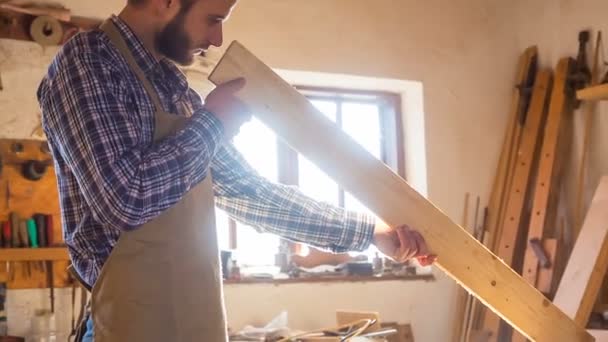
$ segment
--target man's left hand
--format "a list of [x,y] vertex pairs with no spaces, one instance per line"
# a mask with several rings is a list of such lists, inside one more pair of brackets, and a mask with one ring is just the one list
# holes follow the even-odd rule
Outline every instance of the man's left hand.
[[390,227],[383,222],[379,222],[376,226],[374,232],[373,243],[381,253],[394,260],[402,263],[415,257],[422,266],[427,266],[432,264],[437,257],[431,253],[422,235],[417,231],[412,229],[405,225],[394,228]]

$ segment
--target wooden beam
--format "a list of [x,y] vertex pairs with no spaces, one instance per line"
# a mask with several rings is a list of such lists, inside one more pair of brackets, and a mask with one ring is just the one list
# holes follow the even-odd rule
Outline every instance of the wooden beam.
[[532,341],[593,341],[592,336],[569,318],[481,243],[415,190],[388,167],[364,149],[332,122],[326,118],[302,95],[238,42],[233,42],[209,77],[210,81],[216,85],[242,76],[247,80],[246,85],[235,95],[250,107],[255,116],[263,122],[297,151],[307,157],[377,214],[385,222],[392,226],[406,224],[419,230],[433,252],[438,254],[436,265]]
[[537,239],[542,240],[549,206],[550,191],[556,191],[554,179],[555,180],[559,174],[559,168],[556,164],[557,156],[558,139],[567,101],[567,79],[570,68],[574,61],[570,58],[563,58],[558,63],[555,74],[555,79],[551,96],[551,100],[547,117],[547,123],[545,126],[537,176],[534,185],[532,189],[533,193],[532,211],[526,241],[527,246],[524,257],[522,272],[523,277],[531,284],[535,284],[537,280],[537,274],[539,265],[538,260],[533,250],[528,244],[532,239]]
[[522,124],[520,121],[523,112],[527,110],[525,104],[529,101],[529,96],[523,94],[525,88],[534,84],[538,54],[538,50],[536,46],[531,46],[525,50],[519,60],[518,67],[512,99],[508,125],[503,144],[488,206],[488,219],[489,247],[494,250],[501,232],[499,228],[501,219],[504,215],[504,209],[507,196],[511,183],[513,169],[516,157],[516,152],[519,148]]
[[523,211],[528,188],[531,184],[530,180],[530,176],[539,139],[541,124],[546,113],[545,106],[551,84],[552,76],[550,70],[540,70],[534,87],[532,101],[526,122],[523,130],[522,141],[518,154],[512,187],[510,191],[506,209],[506,214],[502,223],[503,227],[500,241],[496,254],[508,264],[512,266],[517,239],[523,217]]
[[[552,81],[552,73],[548,70],[539,70],[537,75],[533,90],[531,102],[521,136],[522,141],[516,154],[517,158],[514,167],[512,184],[507,190],[507,200],[503,215],[499,224],[500,239],[496,249],[496,254],[510,266],[516,269],[513,261],[517,242],[520,235],[524,211],[523,211],[528,194],[528,190],[531,183],[530,176],[535,157],[539,140],[540,128],[546,113],[546,101]],[[483,329],[493,333],[491,341],[497,341],[500,327],[500,320],[492,311],[484,311]]]
[[0,249],[0,262],[36,261],[70,261],[67,248],[58,247],[60,248],[16,248]]
[[608,84],[604,84],[598,85],[588,87],[581,90],[577,91],[577,98],[580,100],[591,101],[608,100]]
[[604,176],[600,181],[585,219],[582,229],[573,249],[560,283],[553,303],[580,325],[585,325],[588,321],[608,266],[608,176]]

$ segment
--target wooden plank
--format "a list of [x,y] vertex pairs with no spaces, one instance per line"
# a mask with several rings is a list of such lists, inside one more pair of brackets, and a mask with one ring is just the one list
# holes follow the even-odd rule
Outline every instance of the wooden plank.
[[60,248],[20,248],[0,249],[0,262],[32,261],[68,261],[70,260],[67,249],[59,247]]
[[363,148],[322,114],[303,96],[239,43],[233,42],[209,77],[210,81],[217,85],[242,76],[247,80],[246,85],[235,96],[248,105],[256,116],[297,151],[307,157],[377,214],[383,221],[392,226],[407,224],[418,229],[424,237],[432,251],[438,255],[435,265],[446,273],[498,314],[502,318],[533,341],[593,341],[592,336],[570,319],[538,291],[483,245],[415,190],[404,180]]
[[586,324],[592,311],[596,298],[605,275],[608,265],[608,176],[604,176],[600,181],[592,201],[581,231],[572,251],[554,299],[554,304],[581,326]]
[[[555,80],[551,94],[551,100],[547,117],[547,123],[545,127],[539,162],[538,173],[533,188],[534,192],[532,206],[532,212],[528,228],[527,242],[536,239],[542,240],[549,206],[550,191],[558,191],[552,188],[555,178],[559,176],[559,168],[556,164],[556,156],[558,144],[558,139],[562,120],[564,116],[567,96],[566,92],[567,80],[570,68],[574,62],[571,58],[563,58],[558,63],[555,74]],[[537,272],[539,267],[537,258],[532,249],[528,244],[524,256],[522,272],[523,277],[531,284],[535,284],[537,279]]]
[[[587,103],[583,115],[584,124],[583,139],[583,143],[580,163],[578,171],[578,179],[575,203],[574,226],[572,238],[575,242],[582,227],[585,214],[585,202],[588,176],[587,175],[587,168],[590,146],[591,132],[594,122],[593,117],[597,110],[597,102],[593,101]],[[594,50],[593,67],[592,65],[590,86],[598,86],[599,77],[600,49],[603,49],[602,38],[602,32],[599,31],[596,38],[596,42]]]
[[579,100],[590,101],[595,101],[608,100],[608,84],[603,84],[601,85],[597,85],[588,87],[581,90],[577,91],[577,97]]
[[509,196],[506,209],[506,214],[502,223],[503,228],[499,245],[497,251],[497,255],[504,260],[507,264],[511,265],[513,261],[515,246],[521,222],[523,218],[523,212],[527,190],[530,184],[530,177],[540,132],[541,126],[545,113],[545,106],[549,88],[551,83],[551,72],[547,70],[541,70],[538,74],[536,83],[534,89],[532,101],[525,126],[522,135],[522,142],[518,154],[512,187]]
[[533,84],[534,80],[538,52],[536,46],[531,46],[525,50],[520,59],[518,65],[518,70],[512,100],[507,129],[501,152],[498,166],[488,206],[488,230],[490,238],[490,248],[494,250],[500,234],[498,226],[502,216],[503,216],[507,190],[510,186],[510,181],[512,178],[512,172],[517,150],[519,146],[521,131],[520,114],[524,109],[524,102],[527,101],[527,97],[522,95],[521,88]]
[[[552,77],[551,72],[547,70],[541,70],[537,74],[527,118],[522,133],[522,140],[517,155],[512,183],[508,191],[508,198],[501,224],[501,234],[497,249],[497,255],[507,264],[513,267],[513,258],[517,240],[520,235],[520,228],[523,216],[523,210],[530,183],[530,176],[539,138],[540,130],[546,111],[546,100]],[[482,330],[493,332],[492,341],[497,340],[500,326],[500,320],[493,312],[485,310]]]

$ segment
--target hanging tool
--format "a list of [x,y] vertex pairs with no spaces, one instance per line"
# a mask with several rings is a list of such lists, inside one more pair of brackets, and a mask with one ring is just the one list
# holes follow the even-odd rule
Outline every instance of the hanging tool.
[[[578,53],[574,69],[574,72],[570,74],[568,78],[570,82],[571,88],[575,91],[585,88],[591,81],[591,71],[587,61],[587,44],[590,39],[590,31],[581,31],[578,38],[579,46]],[[574,97],[574,105],[577,110],[580,106],[581,101]]]
[[48,246],[47,241],[46,234],[47,236],[46,227],[46,216],[42,214],[36,214],[32,217],[35,222],[37,230],[38,245],[42,248]]
[[46,238],[46,240],[47,246],[52,247],[54,244],[54,233],[53,220],[53,216],[51,215],[46,215],[45,218]]
[[2,229],[2,235],[3,247],[6,248],[10,248],[12,243],[11,229],[10,222],[11,221],[5,221],[7,222],[3,222]]
[[12,239],[12,246],[10,247],[16,248],[20,246],[19,231],[20,222],[20,218],[17,213],[11,211],[10,215],[10,219],[12,231],[11,233]]
[[22,169],[22,175],[27,179],[33,181],[37,181],[41,179],[46,174],[48,167],[52,164],[52,160],[41,161],[35,160],[28,160],[23,164]]
[[[5,221],[7,222],[3,222],[2,227],[2,233],[1,231],[2,237],[3,247],[6,248],[10,248],[12,243],[11,229],[10,222],[11,221]],[[6,270],[9,281],[11,278],[11,271],[10,262],[6,260]]]
[[26,221],[28,237],[29,241],[29,245],[28,246],[32,248],[39,248],[38,239],[38,231],[35,220],[33,219],[29,219]]
[[[20,246],[23,248],[28,248],[29,246],[28,230],[27,225],[27,220],[20,220],[19,227]],[[27,277],[31,278],[31,266],[30,262],[26,262],[26,270]]]
[[[4,248],[11,248],[13,243],[12,237],[13,235],[13,231],[11,227],[11,221],[9,221],[4,224],[2,228],[3,228],[2,234],[3,234],[3,243]],[[14,271],[12,267],[11,268],[11,263],[7,261],[6,265],[7,267],[7,272],[9,281],[12,281],[14,277]]]
[[32,21],[29,32],[32,39],[34,41],[42,46],[54,46],[62,44],[64,36],[64,29],[62,23],[58,20],[50,16],[38,16]]

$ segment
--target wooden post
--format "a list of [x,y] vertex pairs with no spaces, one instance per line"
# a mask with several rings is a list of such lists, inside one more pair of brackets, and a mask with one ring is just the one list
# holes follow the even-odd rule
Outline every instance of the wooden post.
[[[528,112],[527,119],[523,128],[521,145],[517,153],[517,157],[511,186],[508,190],[508,198],[500,226],[500,239],[496,249],[497,255],[509,265],[513,267],[513,259],[515,254],[516,244],[519,236],[524,206],[530,183],[530,175],[535,158],[535,154],[539,140],[540,128],[546,113],[546,102],[551,84],[552,76],[551,72],[547,70],[540,70],[537,75],[533,91],[531,104]],[[494,333],[490,341],[496,341],[498,337],[500,322],[499,318],[489,310],[484,312],[483,329]]]
[[439,256],[436,265],[519,331],[533,341],[593,341],[593,337],[585,330],[576,324],[480,242],[475,240],[466,230],[459,226],[388,167],[360,146],[350,137],[324,116],[303,96],[239,43],[233,42],[209,77],[211,82],[217,85],[239,77],[246,78],[246,85],[237,93],[237,97],[251,108],[254,115],[268,126],[297,151],[307,157],[377,214],[383,221],[392,226],[406,224],[419,230],[427,242],[430,249]]

